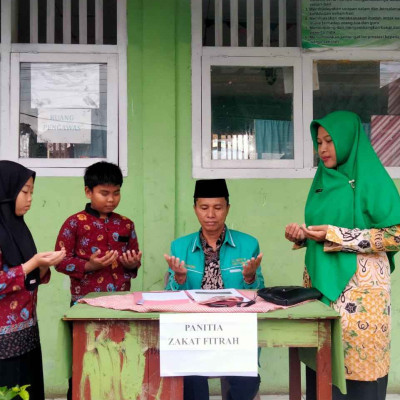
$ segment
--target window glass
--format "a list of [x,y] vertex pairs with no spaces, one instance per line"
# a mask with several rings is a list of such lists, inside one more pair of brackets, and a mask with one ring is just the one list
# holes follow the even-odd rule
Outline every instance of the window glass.
[[258,159],[270,160],[285,159],[294,160],[293,111],[293,67],[271,67],[211,66],[211,132],[212,136],[211,147],[212,160],[235,160]]
[[[314,118],[320,118],[332,111],[339,110],[345,110],[352,111],[360,115],[365,131],[383,164],[389,167],[400,166],[400,62],[390,61],[356,61],[320,60],[315,62],[314,67],[313,100]],[[316,166],[317,160],[315,155],[314,163]]]
[[19,151],[19,158],[107,158],[107,65],[96,63],[34,63],[22,62],[20,66]]

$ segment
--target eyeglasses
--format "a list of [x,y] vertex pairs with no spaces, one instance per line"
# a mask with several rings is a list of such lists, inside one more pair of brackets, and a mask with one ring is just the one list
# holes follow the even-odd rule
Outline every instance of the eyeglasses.
[[236,307],[248,307],[256,303],[257,293],[256,293],[253,299],[249,301],[245,302],[244,301],[237,303]]

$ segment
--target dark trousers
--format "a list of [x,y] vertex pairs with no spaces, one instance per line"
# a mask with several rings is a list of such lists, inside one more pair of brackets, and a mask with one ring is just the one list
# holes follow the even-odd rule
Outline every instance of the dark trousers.
[[[343,395],[337,387],[332,385],[332,400],[385,400],[388,379],[388,375],[387,375],[375,381],[362,381],[346,380],[347,394]],[[316,372],[306,366],[306,400],[316,400]]]
[[5,386],[9,388],[19,385],[19,386],[30,385],[27,389],[30,395],[30,400],[45,400],[44,390],[43,373],[41,349],[40,346],[29,352],[19,356],[6,359],[0,359],[0,387]]
[[[224,378],[228,381],[229,387],[228,396],[228,400],[253,400],[259,390],[260,380],[260,376],[254,377],[229,376]],[[209,400],[209,395],[208,378],[200,376],[184,376],[184,400]]]

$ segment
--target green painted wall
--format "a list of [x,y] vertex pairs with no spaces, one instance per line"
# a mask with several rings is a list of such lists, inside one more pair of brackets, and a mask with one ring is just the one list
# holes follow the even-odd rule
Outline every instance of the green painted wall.
[[[132,285],[135,290],[161,289],[166,267],[162,254],[169,251],[169,242],[176,237],[199,229],[192,207],[194,181],[191,177],[191,127],[190,0],[128,0],[128,148],[129,172],[122,189],[122,201],[117,211],[135,220],[140,246],[144,253],[144,261],[138,277]],[[302,251],[292,252],[283,235],[285,224],[292,222],[303,222],[303,208],[310,183],[309,179],[277,180],[228,180],[232,206],[227,222],[230,227],[240,229],[257,237],[264,253],[263,270],[267,285],[301,283],[304,255]],[[33,206],[27,218],[40,252],[53,248],[58,230],[65,218],[83,208],[85,201],[82,178],[37,178]],[[69,304],[69,280],[54,271],[50,284],[39,288],[39,318],[43,350],[46,390],[48,395],[60,395],[65,392],[66,381],[62,373],[62,366],[65,360],[61,350],[65,349],[59,321]],[[287,350],[269,349],[262,352],[261,362],[262,392],[287,392],[288,378]],[[389,390],[400,391],[400,277],[398,272],[393,274],[393,328],[392,365]]]

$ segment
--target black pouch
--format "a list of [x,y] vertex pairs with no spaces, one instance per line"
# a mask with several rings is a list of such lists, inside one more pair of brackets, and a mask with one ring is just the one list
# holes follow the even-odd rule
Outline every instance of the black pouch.
[[119,235],[118,238],[118,242],[122,242],[127,243],[129,242],[129,236],[123,236]]
[[293,305],[308,300],[321,299],[322,295],[320,291],[315,288],[305,288],[301,286],[277,286],[273,287],[269,287],[260,289],[257,291],[257,295],[269,302],[280,305],[287,306]]

